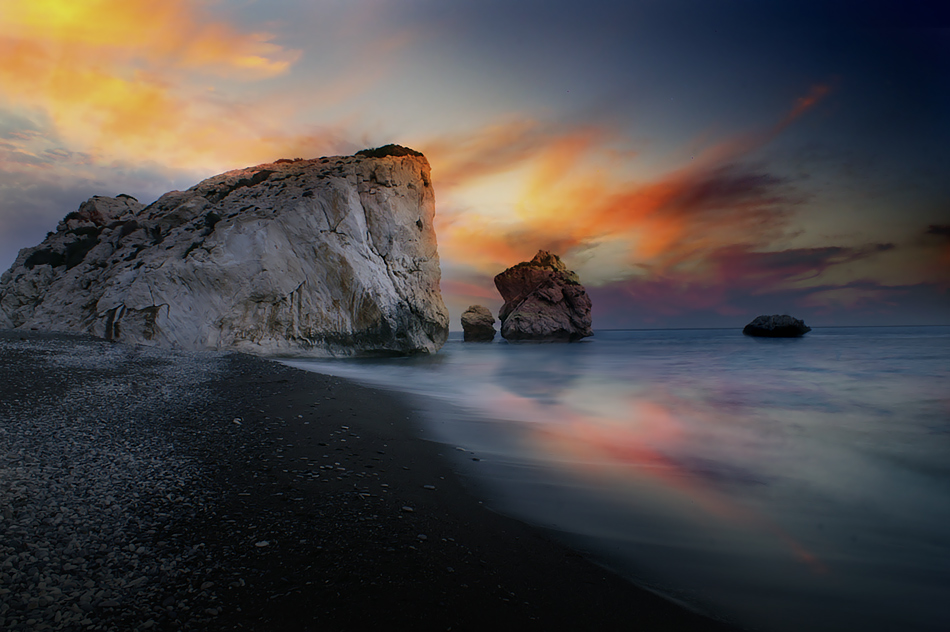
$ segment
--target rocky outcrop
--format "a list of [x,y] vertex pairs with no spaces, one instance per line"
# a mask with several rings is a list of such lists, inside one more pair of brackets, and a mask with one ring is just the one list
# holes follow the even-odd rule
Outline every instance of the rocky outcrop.
[[506,340],[573,341],[592,335],[591,324],[591,302],[576,274],[566,268],[557,255],[541,250],[530,262],[522,262],[506,270],[495,277],[494,282],[505,302],[499,313],[502,335]]
[[812,330],[804,322],[787,315],[761,315],[756,318],[750,323],[744,327],[743,332],[745,335],[761,337],[799,337]]
[[461,322],[463,329],[463,341],[468,342],[488,342],[494,339],[496,332],[494,325],[494,317],[489,309],[480,305],[472,305],[461,316]]
[[23,249],[11,269],[0,277],[0,326],[90,333],[107,339],[188,349],[232,349],[261,354],[318,355],[437,352],[448,335],[448,315],[439,290],[440,270],[433,222],[434,198],[428,162],[420,153],[396,145],[357,154],[309,160],[283,160],[213,176],[184,192],[172,191],[146,207],[128,196],[92,198],[64,219],[39,247]]

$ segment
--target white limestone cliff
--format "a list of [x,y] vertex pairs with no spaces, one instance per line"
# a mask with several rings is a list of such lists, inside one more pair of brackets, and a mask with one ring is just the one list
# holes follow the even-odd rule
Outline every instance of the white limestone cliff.
[[284,160],[214,176],[183,192],[171,191],[146,208],[128,196],[92,198],[71,214],[39,246],[22,250],[12,268],[0,277],[0,327],[88,333],[111,340],[189,349],[231,349],[266,355],[351,355],[365,353],[436,353],[448,335],[448,314],[440,295],[440,268],[433,222],[434,199],[429,166],[422,154],[395,145],[351,155],[307,160]]

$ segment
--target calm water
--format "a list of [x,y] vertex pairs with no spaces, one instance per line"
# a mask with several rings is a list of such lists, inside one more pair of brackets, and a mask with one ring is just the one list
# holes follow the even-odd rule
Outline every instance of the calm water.
[[733,330],[604,331],[578,344],[464,344],[456,333],[435,357],[370,360],[291,361],[286,363],[419,395],[429,437],[447,444],[463,470],[499,510],[556,530],[573,543],[639,584],[750,629],[774,631],[823,630],[950,630],[950,328],[818,328],[799,340],[750,339]]

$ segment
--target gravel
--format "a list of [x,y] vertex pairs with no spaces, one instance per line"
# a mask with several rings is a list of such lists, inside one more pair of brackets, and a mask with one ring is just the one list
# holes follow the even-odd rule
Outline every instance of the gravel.
[[0,343],[0,475],[0,630],[147,630],[165,622],[179,629],[200,629],[216,599],[213,587],[199,581],[210,565],[200,543],[182,546],[179,526],[200,517],[214,506],[195,456],[176,449],[182,442],[200,446],[203,432],[198,421],[216,402],[212,390],[201,386],[218,376],[223,366],[224,354],[187,354],[87,340],[35,334],[28,337],[3,332]]

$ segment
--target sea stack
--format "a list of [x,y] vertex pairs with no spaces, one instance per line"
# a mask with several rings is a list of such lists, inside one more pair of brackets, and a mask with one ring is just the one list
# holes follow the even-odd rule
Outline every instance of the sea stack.
[[575,341],[591,335],[591,301],[575,273],[567,269],[558,256],[541,249],[531,261],[518,264],[497,275],[493,281],[505,302],[499,313],[502,337],[511,341]]
[[762,315],[757,317],[750,323],[744,327],[743,332],[746,335],[760,337],[800,337],[812,330],[803,321],[787,315]]
[[472,305],[461,316],[461,322],[463,329],[463,341],[468,342],[489,342],[493,340],[496,332],[494,326],[494,318],[490,310],[486,307],[479,305]]
[[448,313],[440,293],[440,267],[434,228],[434,198],[429,165],[422,153],[391,145],[347,156],[286,160],[228,172],[208,179],[185,191],[171,191],[146,208],[131,197],[93,197],[67,216],[39,246],[22,250],[11,269],[0,277],[0,327],[88,333],[111,340],[192,350],[227,349],[266,355],[326,356],[371,353],[436,353],[448,336]]

